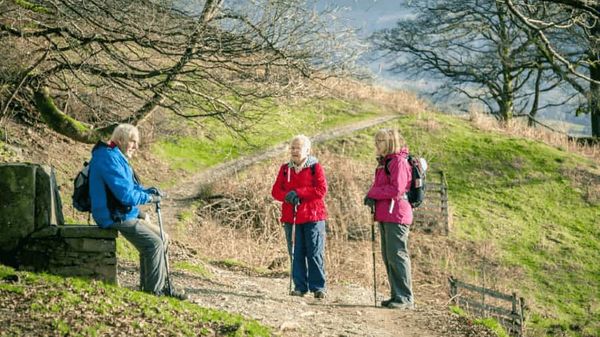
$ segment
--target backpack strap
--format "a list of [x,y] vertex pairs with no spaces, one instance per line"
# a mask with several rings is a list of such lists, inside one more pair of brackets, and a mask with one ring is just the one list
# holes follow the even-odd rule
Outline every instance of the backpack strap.
[[[391,174],[390,170],[389,169],[389,163],[394,159],[392,158],[387,158],[385,161],[384,166],[384,170],[385,174],[389,177]],[[408,199],[408,196],[406,191],[401,197],[403,199]],[[411,158],[413,158],[409,156],[407,159],[409,163],[410,164],[412,168]],[[411,183],[412,185],[412,182]]]
[[388,166],[389,164],[393,159],[394,158],[388,158],[385,160],[384,169],[384,170],[387,176],[390,176],[391,173]]

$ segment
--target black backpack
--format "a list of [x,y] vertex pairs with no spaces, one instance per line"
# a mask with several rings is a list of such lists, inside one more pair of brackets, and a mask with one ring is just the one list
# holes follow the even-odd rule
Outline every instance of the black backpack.
[[73,182],[74,186],[72,197],[72,203],[74,208],[79,211],[84,212],[91,212],[91,201],[89,193],[89,164],[86,160],[83,165],[83,169],[77,174]]
[[[412,169],[412,178],[411,182],[410,189],[407,193],[407,198],[413,209],[420,206],[425,199],[426,179],[427,161],[423,158],[414,157],[409,155],[407,159]],[[390,173],[388,165],[392,158],[388,158],[385,163],[385,172],[389,177]]]

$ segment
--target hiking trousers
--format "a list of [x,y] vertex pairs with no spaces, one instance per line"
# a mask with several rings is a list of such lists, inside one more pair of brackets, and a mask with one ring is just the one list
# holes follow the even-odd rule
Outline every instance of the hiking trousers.
[[127,240],[133,244],[138,251],[140,256],[140,290],[156,294],[161,293],[164,289],[166,281],[166,264],[164,247],[160,237],[159,228],[148,221],[141,219],[133,219],[122,222],[112,224],[111,228],[117,229]]
[[385,265],[391,290],[391,301],[399,303],[414,303],[412,287],[411,264],[408,248],[409,226],[395,223],[383,222],[379,225],[381,236],[381,248],[383,260]]
[[[295,286],[295,290],[305,293],[309,291],[314,292],[321,291],[325,291],[325,274],[324,259],[325,237],[325,221],[318,221],[296,225],[295,238],[294,259],[292,269],[292,278]],[[285,223],[285,230],[288,249],[288,253],[291,257],[291,240],[292,224]]]

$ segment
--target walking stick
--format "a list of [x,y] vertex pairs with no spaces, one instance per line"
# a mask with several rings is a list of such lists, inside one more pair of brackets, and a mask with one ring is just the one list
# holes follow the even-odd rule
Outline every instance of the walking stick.
[[294,262],[295,240],[296,223],[297,205],[293,205],[293,220],[291,234],[291,255],[290,276],[289,291],[290,295],[291,295],[293,291],[293,266]]
[[166,271],[166,281],[167,289],[169,293],[169,295],[173,293],[173,290],[172,285],[170,280],[169,263],[167,250],[167,246],[165,243],[163,228],[162,221],[160,201],[156,203],[156,210],[158,219],[161,242],[163,243],[163,247],[165,263]]
[[373,205],[369,208],[371,208],[371,212],[373,220],[371,226],[372,251],[373,273],[373,282],[374,302],[374,306],[377,307],[377,302],[376,269],[375,248],[375,222],[376,224],[375,216],[375,212],[374,205]]

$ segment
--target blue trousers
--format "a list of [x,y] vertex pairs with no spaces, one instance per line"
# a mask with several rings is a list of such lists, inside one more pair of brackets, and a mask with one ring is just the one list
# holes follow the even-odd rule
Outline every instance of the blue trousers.
[[[325,221],[319,221],[296,225],[294,255],[292,270],[292,278],[295,286],[295,290],[302,292],[308,292],[325,291],[325,276],[324,259],[325,237]],[[291,236],[292,234],[292,224],[285,223],[285,231],[289,255],[291,256],[292,248]]]
[[401,303],[414,303],[412,286],[411,263],[408,248],[409,226],[393,223],[384,222],[379,225],[381,236],[381,247],[384,264],[386,268],[391,291],[391,298],[394,302]]

